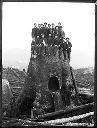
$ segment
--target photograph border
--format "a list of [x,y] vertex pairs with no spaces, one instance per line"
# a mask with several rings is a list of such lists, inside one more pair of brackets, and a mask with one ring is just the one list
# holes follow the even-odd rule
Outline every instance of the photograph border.
[[0,90],[0,103],[1,101],[0,106],[0,124],[2,127],[2,113],[1,115],[2,111],[2,6],[3,2],[73,2],[71,3],[75,2],[79,3],[77,2],[83,3],[95,3],[95,63],[94,70],[95,74],[94,72],[94,86],[95,84],[94,92],[94,96],[95,102],[94,102],[95,104],[94,105],[95,109],[94,107],[95,111],[95,123],[94,125],[96,128],[97,124],[97,120],[96,122],[97,118],[97,110],[96,112],[97,107],[96,103],[97,97],[96,99],[97,95],[96,92],[97,94],[97,86],[96,88],[97,80],[97,68],[96,70],[97,66],[96,68],[97,62],[96,63],[97,56],[96,58],[97,52],[96,48],[97,50],[97,3],[94,2],[97,2],[95,1],[89,0],[91,1],[87,0],[89,1],[85,0],[86,1],[82,0],[73,0],[75,1],[67,0],[69,1],[61,0],[55,0],[57,1],[51,0],[47,1],[43,0],[2,0],[4,1],[0,2],[0,73],[1,77],[0,78],[0,85],[1,83]]

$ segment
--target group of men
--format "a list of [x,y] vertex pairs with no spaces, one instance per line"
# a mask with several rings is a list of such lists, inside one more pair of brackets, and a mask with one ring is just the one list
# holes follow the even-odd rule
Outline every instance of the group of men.
[[34,54],[35,48],[35,46],[39,46],[41,45],[48,46],[52,46],[56,45],[59,46],[59,51],[61,48],[66,51],[67,50],[69,60],[70,58],[70,54],[72,45],[70,41],[69,42],[69,38],[65,38],[65,34],[62,28],[62,26],[60,22],[59,22],[57,26],[54,25],[54,23],[50,24],[47,24],[46,22],[43,24],[38,24],[38,26],[35,22],[34,24],[34,28],[32,30],[32,35],[31,33],[32,37],[32,41],[31,45],[32,49],[31,52],[32,50],[32,54]]

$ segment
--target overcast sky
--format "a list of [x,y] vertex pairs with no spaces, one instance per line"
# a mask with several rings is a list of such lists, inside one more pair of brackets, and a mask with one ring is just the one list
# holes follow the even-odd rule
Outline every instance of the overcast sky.
[[[44,23],[45,21],[48,23],[54,23],[56,26],[58,22],[61,22],[64,30],[65,32],[66,37],[69,37],[71,42],[73,46],[72,48],[71,59],[71,66],[75,68],[84,67],[94,67],[94,63],[95,43],[95,4],[93,3],[77,3],[57,2],[3,2],[2,15],[2,42],[3,60],[6,59],[4,54],[9,50],[16,48],[27,50],[29,53],[29,57],[30,59],[31,40],[32,42],[31,33],[32,28],[34,22],[39,23]],[[9,55],[7,58],[8,59]]]

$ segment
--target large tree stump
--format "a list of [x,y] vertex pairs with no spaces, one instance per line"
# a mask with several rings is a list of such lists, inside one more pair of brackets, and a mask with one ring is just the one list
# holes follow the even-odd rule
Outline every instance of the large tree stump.
[[[23,108],[23,102],[29,97],[30,101],[32,101],[33,102],[28,104],[33,104],[29,109],[33,108],[33,114],[35,117],[39,115],[63,109],[66,105],[65,100],[64,102],[64,97],[66,94],[66,82],[68,78],[71,82],[70,68],[67,52],[66,52],[65,59],[62,51],[59,58],[59,47],[57,46],[53,46],[48,47],[47,45],[46,49],[47,53],[45,55],[44,52],[45,51],[44,48],[46,47],[40,46],[36,46],[36,50],[40,48],[40,52],[37,53],[39,54],[31,55],[30,61],[28,66],[27,77],[25,81],[25,86],[17,100],[16,103],[18,107],[19,113],[20,115],[20,108]],[[52,92],[55,92],[54,97],[52,96]],[[22,104],[22,107],[19,106],[21,106]]]

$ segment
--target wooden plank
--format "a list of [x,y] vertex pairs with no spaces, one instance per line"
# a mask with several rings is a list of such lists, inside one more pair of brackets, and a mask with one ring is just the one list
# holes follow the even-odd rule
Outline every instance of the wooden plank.
[[70,69],[72,80],[75,91],[76,94],[75,97],[76,104],[79,105],[81,104],[79,95],[77,85],[73,74],[72,67],[70,67]]

